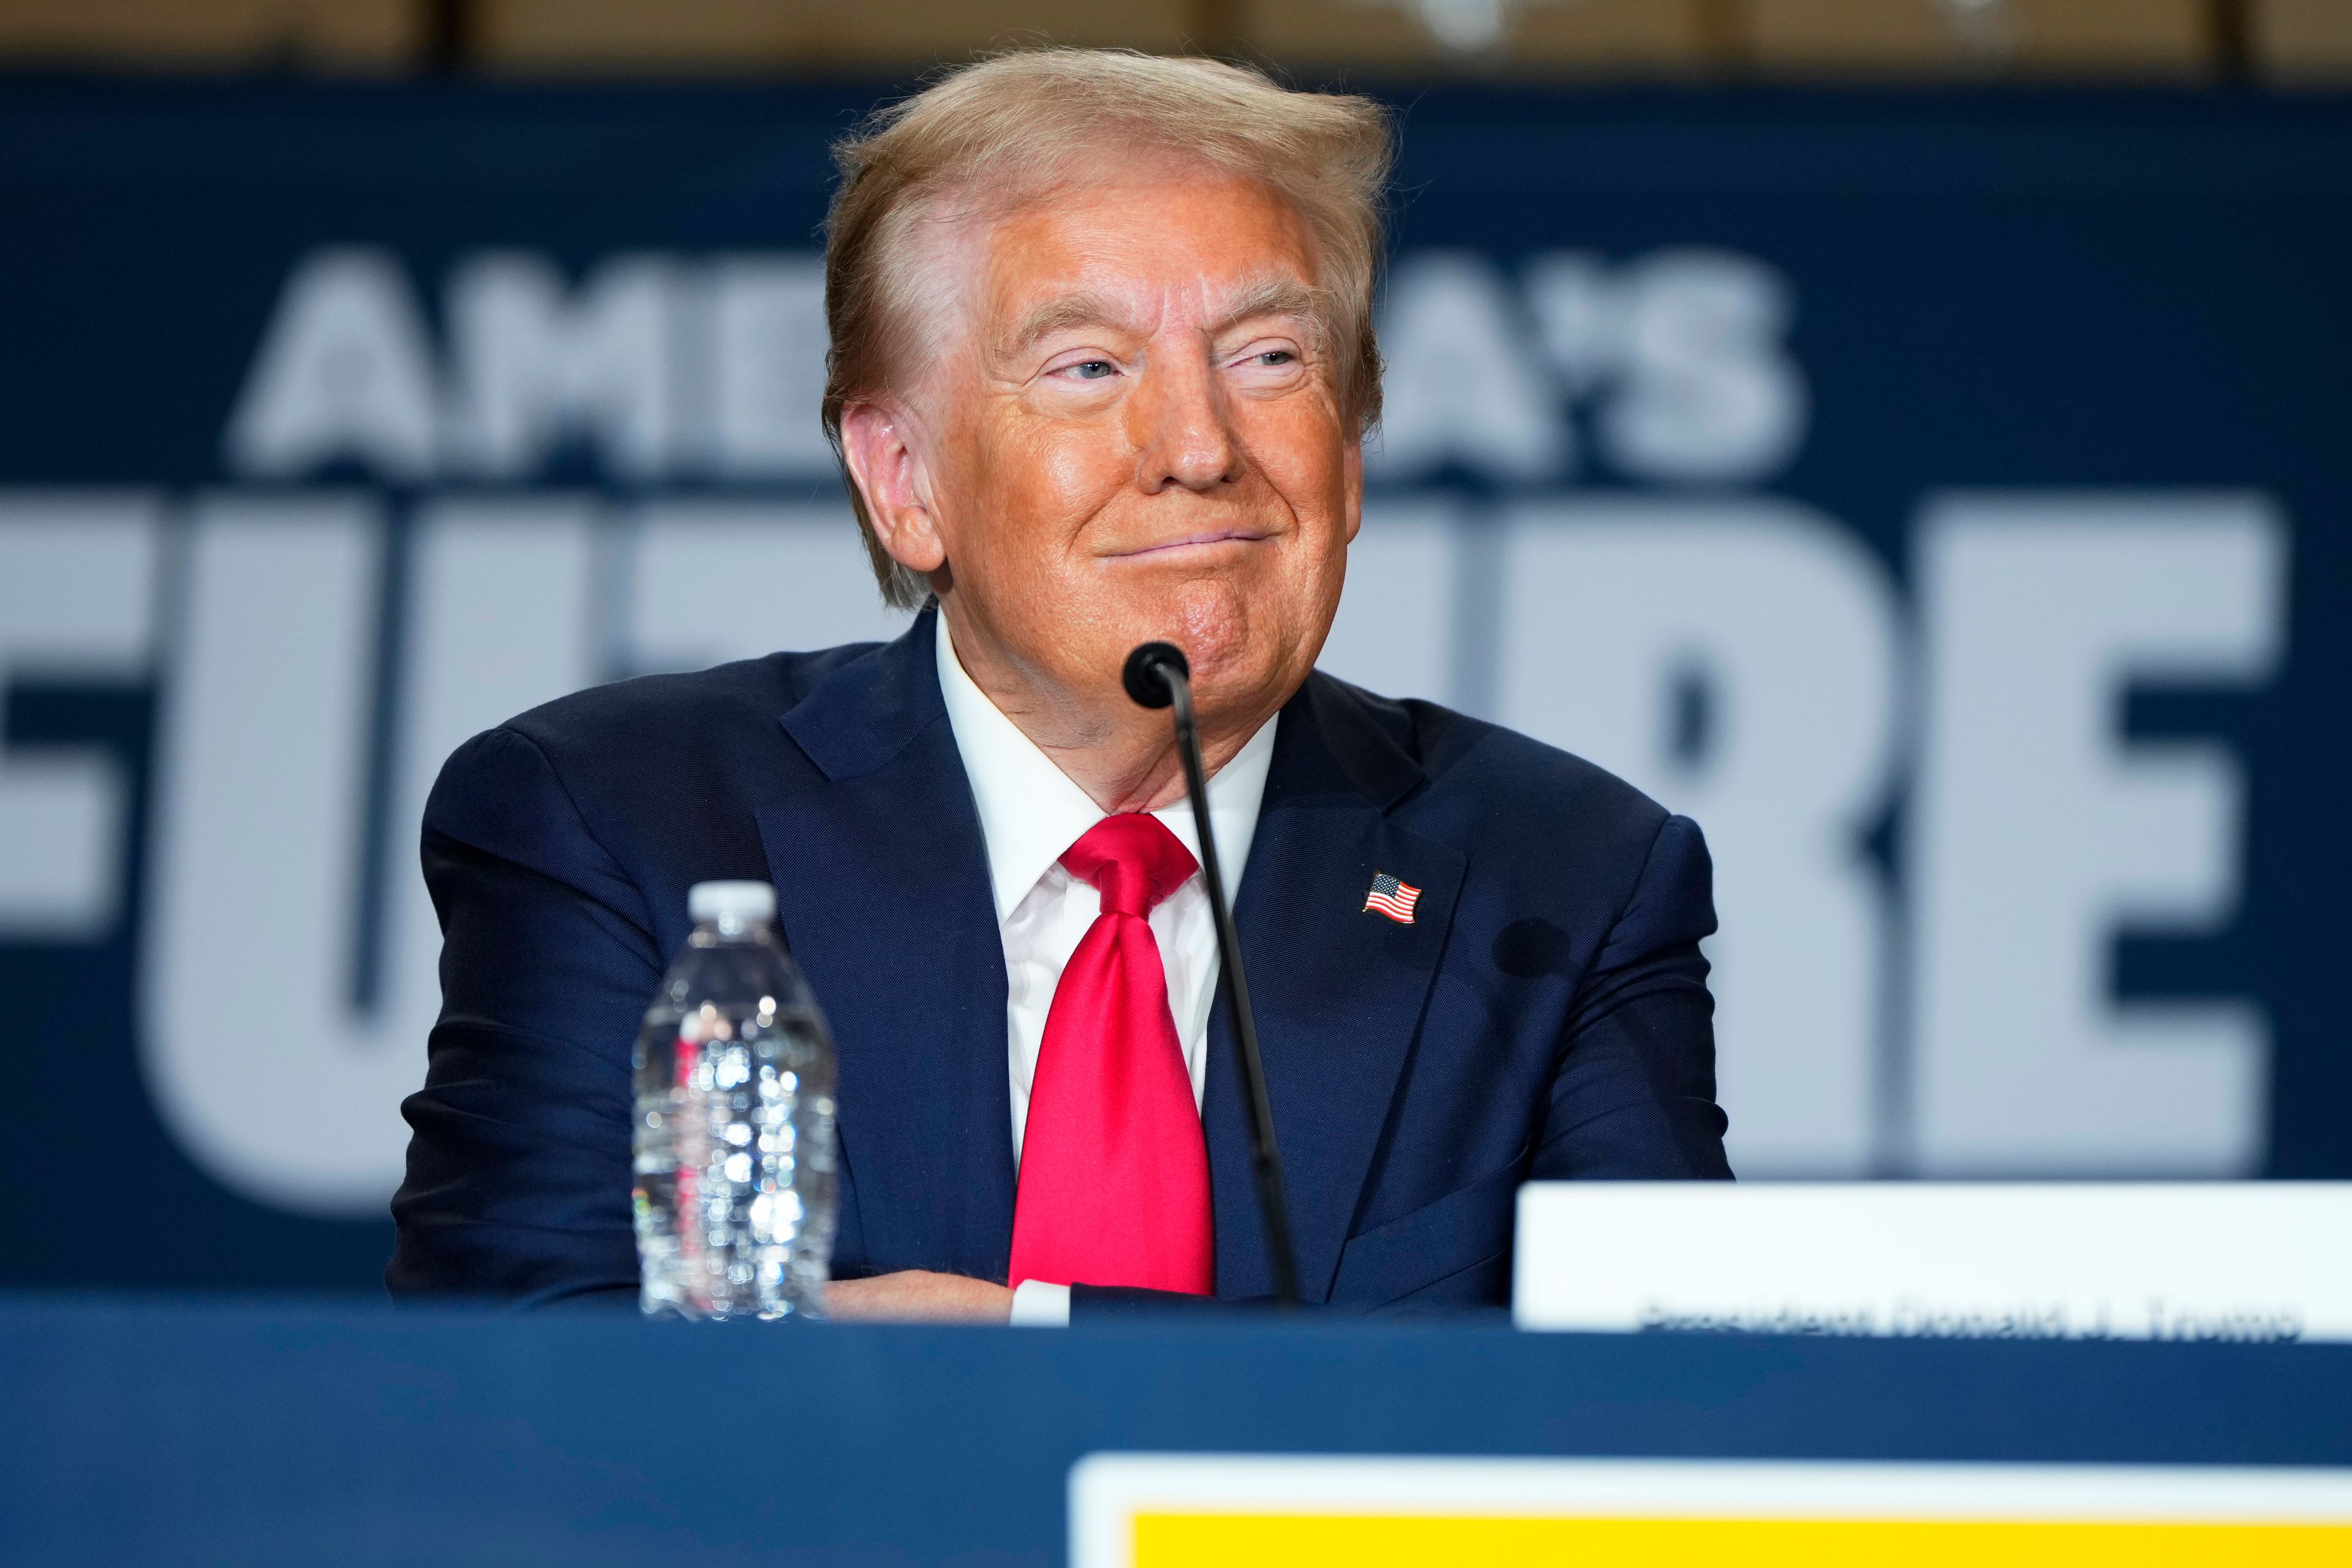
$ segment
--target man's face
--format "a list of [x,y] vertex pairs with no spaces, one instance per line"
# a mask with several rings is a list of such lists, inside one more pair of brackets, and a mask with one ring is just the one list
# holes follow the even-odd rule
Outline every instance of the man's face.
[[1114,692],[1126,653],[1143,640],[1168,639],[1187,651],[1205,720],[1267,713],[1304,680],[1331,624],[1360,510],[1360,444],[1338,403],[1333,368],[1313,305],[1317,262],[1309,232],[1287,205],[1259,185],[1196,168],[1142,163],[1026,207],[975,237],[961,279],[968,293],[959,337],[945,344],[912,399],[925,431],[926,504],[946,557],[941,586],[962,648],[1016,666],[1024,679],[1080,698]]

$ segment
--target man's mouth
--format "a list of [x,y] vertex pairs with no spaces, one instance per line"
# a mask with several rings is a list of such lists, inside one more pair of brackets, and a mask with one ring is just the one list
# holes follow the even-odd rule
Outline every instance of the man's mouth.
[[1113,552],[1112,559],[1139,559],[1229,542],[1253,542],[1262,541],[1271,536],[1265,531],[1240,528],[1204,531]]

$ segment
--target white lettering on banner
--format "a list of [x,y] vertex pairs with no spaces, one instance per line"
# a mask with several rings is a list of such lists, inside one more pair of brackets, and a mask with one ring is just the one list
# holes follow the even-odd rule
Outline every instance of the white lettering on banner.
[[1545,252],[1526,266],[1524,305],[1492,261],[1477,253],[1423,250],[1401,258],[1391,279],[1380,335],[1389,367],[1382,429],[1370,466],[1379,479],[1414,479],[1453,464],[1505,482],[1553,478],[1574,467],[1578,441],[1562,404],[1595,400],[1594,447],[1612,468],[1631,478],[1663,483],[1749,483],[1775,474],[1797,455],[1810,422],[1810,396],[1804,375],[1784,342],[1793,315],[1792,290],[1779,271],[1754,258],[1723,250],[1682,247],[1645,255],[1614,267],[1592,252]]
[[2236,908],[2242,868],[2243,784],[2234,756],[2218,743],[2125,742],[2120,708],[2127,684],[2255,685],[2274,672],[2284,643],[2286,530],[2273,508],[2256,496],[1952,496],[1926,509],[1915,556],[1925,614],[1925,734],[1909,872],[1918,935],[1914,1014],[1918,1158],[1928,1173],[2236,1174],[2253,1170],[2263,1152],[2268,1032],[2261,1009],[2247,1001],[2113,1003],[2106,992],[2109,945],[2119,928],[2189,935],[2215,930]]
[[673,467],[680,429],[672,316],[673,264],[659,256],[622,256],[602,264],[572,299],[562,275],[545,258],[527,252],[491,252],[465,260],[451,276],[446,301],[456,405],[446,432],[448,456],[457,471],[512,479],[536,471],[567,436],[593,432],[600,454],[615,473],[633,479],[653,477]]
[[1615,468],[1631,476],[1667,482],[1737,482],[1766,479],[1793,458],[1808,426],[1809,399],[1803,374],[1783,345],[1793,312],[1790,289],[1778,272],[1752,258],[1721,251],[1686,249],[1660,252],[1632,263],[1622,284],[1622,324],[1620,329],[1622,391],[1599,412],[1595,443]]
[[[526,479],[573,441],[583,442],[613,475],[635,481],[686,474],[739,479],[827,477],[835,465],[817,420],[827,348],[821,259],[809,253],[611,257],[574,287],[543,253],[495,249],[462,258],[447,278],[446,373],[400,259],[385,250],[336,247],[306,256],[292,270],[227,432],[226,456],[236,473],[286,479],[348,459],[404,483],[437,476]],[[1555,479],[1575,467],[1578,442],[1568,405],[1592,399],[1595,449],[1622,475],[1665,484],[1756,482],[1783,468],[1803,443],[1811,404],[1802,371],[1786,349],[1792,291],[1776,268],[1739,253],[1684,247],[1611,264],[1591,252],[1549,252],[1529,261],[1519,290],[1488,258],[1466,251],[1416,251],[1398,262],[1381,314],[1388,405],[1370,462],[1377,478],[1412,479],[1454,465],[1504,482]]]
[[845,506],[799,506],[751,501],[673,500],[649,503],[639,511],[622,662],[635,670],[686,670],[788,648],[809,649],[894,637],[905,629],[908,616],[885,606],[855,523]]
[[1386,408],[1370,469],[1380,479],[1412,479],[1454,464],[1493,479],[1521,482],[1566,473],[1577,458],[1577,440],[1563,403],[1594,403],[1594,446],[1612,468],[1636,479],[1675,484],[1753,482],[1770,477],[1795,458],[1810,422],[1810,391],[1785,340],[1793,315],[1792,290],[1780,272],[1750,256],[1690,247],[1652,253],[1614,268],[1592,252],[1546,252],[1527,264],[1524,308],[1492,261],[1471,252],[1416,252],[1400,261],[1390,285],[1381,335],[1389,367]]
[[[1384,307],[1388,416],[1370,465],[1385,480],[1452,471],[1504,490],[1502,503],[1375,487],[1321,667],[1377,691],[1465,705],[1586,754],[1702,823],[1717,861],[1720,1078],[1735,1164],[1747,1175],[1858,1175],[1914,1155],[1929,1173],[2199,1173],[2249,1169],[2261,1159],[2266,1036],[2257,1009],[2230,1001],[2114,1005],[2107,978],[2113,928],[2196,933],[2227,917],[2241,873],[2242,789],[2220,746],[2122,742],[2116,715],[2126,680],[2258,681],[2276,664],[2284,626],[2284,530],[2256,500],[1954,498],[1923,521],[1915,578],[1932,659],[1916,689],[1898,679],[1906,646],[1888,572],[1847,529],[1785,501],[1528,499],[1580,464],[1643,484],[1757,484],[1801,448],[1811,395],[1788,344],[1793,292],[1769,264],[1726,250],[1538,253],[1515,271],[1474,252],[1417,252],[1399,262]],[[583,457],[639,492],[606,532],[589,501],[532,493],[426,507],[414,530],[390,719],[374,719],[385,522],[372,495],[215,498],[189,530],[185,614],[161,690],[141,1005],[151,1080],[167,1122],[204,1166],[257,1200],[314,1214],[373,1213],[400,1170],[399,1099],[420,1080],[438,940],[415,866],[415,828],[432,776],[464,736],[594,679],[895,636],[845,507],[773,492],[834,476],[816,414],[826,372],[822,261],[809,251],[612,256],[579,270],[536,251],[481,250],[415,280],[392,251],[339,246],[293,265],[222,439],[231,469],[273,484],[352,464],[401,487],[454,479],[531,485],[554,463]],[[163,531],[152,501],[98,490],[0,503],[0,681],[146,679]],[[120,921],[127,788],[103,754],[26,743],[0,750],[0,936],[89,940]],[[1895,788],[1900,691],[1914,691],[1928,739],[1926,784],[1903,818],[1918,983],[1901,1017],[1887,993],[1903,927],[1861,842]],[[378,935],[368,1013],[350,1001],[362,931]],[[643,491],[672,479],[772,487],[711,496]],[[419,289],[445,303],[436,337]]]
[[822,476],[835,471],[835,458],[818,420],[825,384],[829,335],[824,311],[823,262],[813,254],[723,257],[714,267],[712,300],[715,404],[710,427],[719,446],[711,467],[720,475],[739,479]]
[[1367,502],[1361,530],[1348,550],[1346,584],[1338,616],[1317,662],[1319,668],[1383,696],[1444,700],[1450,696],[1448,674],[1457,556],[1458,507],[1448,499]]
[[[0,720],[6,716],[11,685],[37,681],[144,683],[151,680],[159,540],[158,502],[143,493],[13,491],[0,498]],[[0,936],[16,940],[89,940],[106,935],[118,919],[130,795],[116,760],[79,747],[0,745]]]
[[1605,258],[1591,251],[1559,251],[1541,254],[1528,262],[1524,275],[1528,304],[1541,343],[1570,399],[1581,398],[1594,391],[1627,363],[1629,346],[1624,294]]
[[412,481],[430,477],[437,468],[438,399],[432,347],[417,304],[398,257],[382,249],[340,247],[311,253],[293,268],[226,431],[223,452],[232,471],[264,478],[295,477],[341,458],[364,463],[387,479]]
[[696,262],[658,255],[619,256],[601,263],[577,289],[541,253],[498,249],[463,258],[447,279],[446,374],[399,258],[382,250],[339,247],[309,254],[292,270],[227,429],[223,448],[232,471],[260,478],[295,478],[343,460],[404,483],[442,476],[526,479],[572,442],[583,443],[611,474],[635,481],[678,474],[746,479],[830,478],[835,460],[817,420],[826,373],[822,260],[810,253],[735,254]]
[[1861,837],[1886,804],[1894,753],[1900,635],[1889,574],[1843,526],[1789,501],[1750,500],[1717,502],[1630,501],[1529,505],[1515,512],[1507,552],[1500,714],[1504,722],[1592,760],[1701,823],[1713,853],[1721,933],[1705,948],[1715,966],[1720,1100],[1731,1110],[1732,1163],[1744,1175],[1864,1174],[1874,1159],[1875,1054],[1889,900]]
[[399,1177],[407,1136],[397,1105],[422,1079],[422,1045],[438,1009],[436,924],[415,867],[414,827],[441,763],[464,737],[590,680],[593,554],[586,508],[561,500],[445,502],[417,523],[413,610],[405,647],[388,857],[385,984],[373,1016],[358,1016],[349,1000],[369,737],[368,711],[383,534],[379,510],[367,500],[316,496],[289,500],[222,500],[202,509],[191,542],[184,630],[160,727],[154,868],[142,964],[142,1043],[156,1104],[185,1150],[231,1189],[279,1208],[324,1215],[378,1214]]
[[1572,459],[1572,430],[1559,416],[1555,393],[1524,345],[1529,335],[1520,304],[1491,260],[1474,252],[1423,251],[1401,259],[1390,279],[1380,335],[1388,367],[1382,420],[1376,441],[1367,446],[1367,468],[1379,479],[1412,479],[1453,463],[1509,479],[1537,479],[1565,470]]

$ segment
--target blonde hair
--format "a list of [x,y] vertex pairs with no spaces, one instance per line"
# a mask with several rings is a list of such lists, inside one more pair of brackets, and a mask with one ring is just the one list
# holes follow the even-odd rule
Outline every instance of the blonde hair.
[[[844,408],[880,394],[906,372],[917,327],[914,226],[948,197],[962,196],[1001,215],[1073,178],[1085,153],[1107,149],[1168,153],[1261,183],[1287,201],[1316,240],[1324,323],[1340,407],[1360,433],[1378,419],[1381,366],[1372,322],[1372,297],[1384,246],[1383,195],[1393,152],[1388,113],[1367,98],[1285,89],[1256,70],[1208,59],[1160,58],[1129,50],[1051,47],[1004,52],[957,69],[910,98],[882,107],[833,149],[842,178],[828,212],[825,300],[831,344],[822,421],[838,458]],[[929,597],[926,583],[884,551],[845,458],[844,479],[886,602],[918,608]]]

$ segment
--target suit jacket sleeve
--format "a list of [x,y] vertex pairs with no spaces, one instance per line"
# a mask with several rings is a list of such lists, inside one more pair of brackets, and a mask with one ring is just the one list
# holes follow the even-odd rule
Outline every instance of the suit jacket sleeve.
[[1717,1104],[1712,1005],[1699,940],[1715,931],[1710,858],[1696,824],[1673,816],[1662,825],[1633,889],[1575,996],[1528,1173],[1529,1180],[1730,1178],[1722,1140],[1727,1120]]
[[459,1291],[527,1302],[634,1299],[638,1266],[630,1220],[631,1049],[640,1017],[664,970],[635,884],[596,841],[544,751],[525,734],[508,727],[471,740],[446,763],[425,808],[423,869],[445,937],[440,969],[445,1005],[429,1038],[427,1081],[402,1108],[413,1130],[405,1182],[393,1203],[398,1241],[385,1279],[396,1297]]

